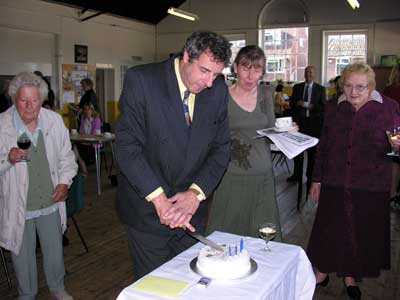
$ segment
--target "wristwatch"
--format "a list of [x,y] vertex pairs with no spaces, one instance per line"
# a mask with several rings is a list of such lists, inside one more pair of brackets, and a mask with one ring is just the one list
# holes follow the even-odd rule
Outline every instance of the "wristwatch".
[[196,198],[200,201],[206,200],[205,199],[205,198],[202,193],[201,193],[197,190],[193,188],[188,189],[196,194]]

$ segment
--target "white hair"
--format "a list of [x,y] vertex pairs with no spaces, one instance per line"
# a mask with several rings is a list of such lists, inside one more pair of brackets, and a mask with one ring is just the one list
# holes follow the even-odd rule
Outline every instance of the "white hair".
[[28,72],[22,72],[18,74],[11,80],[8,90],[8,92],[14,103],[15,103],[16,96],[20,88],[26,86],[36,87],[38,90],[40,98],[40,101],[43,102],[43,100],[47,98],[48,94],[48,88],[46,82],[40,77],[32,73]]

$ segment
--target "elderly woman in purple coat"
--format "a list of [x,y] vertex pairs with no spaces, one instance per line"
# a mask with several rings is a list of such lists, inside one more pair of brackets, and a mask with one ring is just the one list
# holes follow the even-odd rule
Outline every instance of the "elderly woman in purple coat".
[[356,283],[364,277],[378,277],[381,269],[390,269],[390,240],[389,197],[391,178],[391,159],[385,154],[391,150],[391,143],[394,148],[399,148],[400,140],[389,141],[385,132],[400,126],[400,111],[397,103],[388,98],[382,97],[375,89],[375,75],[371,67],[363,63],[356,63],[347,66],[343,71],[341,81],[344,93],[335,101],[331,101],[325,106],[324,126],[316,157],[310,194],[312,200],[319,204],[307,251],[310,259],[316,269],[316,281],[318,286],[326,286],[329,281],[328,273],[335,272],[344,279],[347,294],[352,299],[361,299],[361,292]]

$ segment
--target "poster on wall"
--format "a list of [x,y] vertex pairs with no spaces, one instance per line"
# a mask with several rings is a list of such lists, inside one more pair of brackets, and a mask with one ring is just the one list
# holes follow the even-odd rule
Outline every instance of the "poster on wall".
[[95,85],[96,79],[96,67],[90,65],[68,64],[62,64],[62,91],[61,108],[66,103],[73,103],[78,104],[83,94],[83,91],[80,83],[82,79],[87,78],[91,79]]
[[89,78],[95,83],[96,81],[96,66],[74,64],[62,64],[62,96],[60,102],[60,107],[65,110],[65,106],[68,105],[68,112],[67,116],[69,120],[69,128],[77,128],[77,117],[76,113],[77,111],[77,106],[84,92],[83,91],[80,83],[82,79]]

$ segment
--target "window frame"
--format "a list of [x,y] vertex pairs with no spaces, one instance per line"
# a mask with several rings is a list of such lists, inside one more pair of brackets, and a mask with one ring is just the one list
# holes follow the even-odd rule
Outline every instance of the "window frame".
[[[303,80],[299,74],[309,64],[309,54],[310,48],[309,44],[310,38],[310,27],[305,24],[300,24],[297,26],[288,26],[263,28],[259,29],[259,45],[265,53],[266,57],[266,69],[267,71],[264,80],[272,81],[281,80],[292,82],[298,82]],[[268,62],[273,60],[279,60],[280,68],[276,71],[268,71]],[[295,35],[288,30],[293,29],[305,29],[305,35],[300,33]],[[288,50],[295,48],[290,45],[294,42],[299,44],[295,53]],[[272,37],[274,40],[266,40],[267,35]],[[303,68],[300,62],[305,62],[305,66]],[[272,75],[273,79],[269,78],[268,74]],[[268,50],[274,52],[272,55]],[[280,38],[276,38],[278,34]],[[282,73],[282,77],[278,75]]]
[[[364,52],[364,58],[365,58],[364,62],[368,63],[369,34],[369,30],[365,28],[356,28],[354,29],[348,29],[326,30],[322,31],[322,53],[321,57],[322,61],[321,66],[321,80],[322,84],[328,85],[330,78],[328,78],[328,44],[329,36],[336,35],[340,36],[347,35],[365,35]],[[348,58],[350,64],[354,56],[350,55],[342,55],[344,56],[339,56],[334,59]],[[335,72],[338,65],[336,61],[335,66]],[[335,76],[340,75],[339,73]]]

